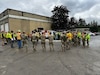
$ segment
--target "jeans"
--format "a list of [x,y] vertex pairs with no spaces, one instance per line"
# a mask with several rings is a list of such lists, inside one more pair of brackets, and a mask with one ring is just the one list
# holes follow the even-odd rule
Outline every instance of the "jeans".
[[21,40],[17,40],[18,44],[18,46],[19,50],[22,46],[21,47],[22,41]]

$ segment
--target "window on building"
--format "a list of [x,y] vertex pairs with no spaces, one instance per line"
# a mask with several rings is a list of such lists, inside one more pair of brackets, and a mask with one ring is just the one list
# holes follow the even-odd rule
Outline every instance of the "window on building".
[[5,32],[8,32],[9,31],[9,27],[7,22],[5,25]]
[[1,31],[4,31],[4,25],[1,25]]

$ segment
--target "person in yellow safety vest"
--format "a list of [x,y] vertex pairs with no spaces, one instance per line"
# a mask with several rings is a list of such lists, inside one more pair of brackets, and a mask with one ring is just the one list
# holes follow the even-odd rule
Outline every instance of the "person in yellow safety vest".
[[72,41],[73,36],[71,32],[68,32],[66,35],[69,41]]
[[78,41],[78,45],[82,44],[81,43],[81,39],[82,35],[80,31],[78,31],[77,34]]
[[16,33],[14,33],[15,41],[17,40],[17,37]]
[[5,41],[5,45],[7,45],[7,41],[8,43],[7,38],[7,32],[4,33]]
[[11,38],[10,40],[11,34],[8,30],[8,33],[6,35],[8,44],[9,43],[10,43]]
[[13,31],[12,30],[10,34],[9,32],[10,44],[11,42],[11,48],[14,48],[14,46],[13,46],[15,38],[14,35]]
[[67,37],[67,41],[68,49],[70,49],[70,47],[72,40],[73,36],[71,32],[67,32],[66,37]]
[[89,47],[90,36],[87,32],[86,37],[87,48],[88,47]]

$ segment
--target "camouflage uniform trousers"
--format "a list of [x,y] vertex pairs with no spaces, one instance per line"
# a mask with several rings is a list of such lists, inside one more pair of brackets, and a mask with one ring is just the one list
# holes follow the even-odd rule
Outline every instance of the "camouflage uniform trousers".
[[37,44],[39,40],[39,39],[38,35],[37,37],[36,35]]
[[32,40],[33,47],[33,51],[36,51],[37,41],[36,40]]
[[86,46],[86,42],[85,38],[82,38],[82,44],[84,48]]
[[89,39],[86,40],[87,46],[88,48],[89,46]]
[[78,39],[79,38],[75,37],[73,39],[73,45],[76,46],[78,45]]
[[61,44],[62,50],[62,52],[65,52],[66,48],[66,42],[64,41],[60,42],[63,44]]
[[72,40],[67,39],[66,44],[66,49],[69,50],[70,50],[71,45],[72,41]]
[[49,41],[50,52],[52,49],[54,52],[54,46],[53,41]]
[[26,52],[28,52],[28,41],[26,40],[22,40],[23,46],[24,47],[26,48]]
[[5,38],[2,38],[2,46],[4,46],[5,40]]
[[44,51],[46,51],[46,46],[45,43],[46,45],[45,41],[41,41],[42,49]]
[[78,45],[82,44],[81,43],[81,39],[82,38],[78,37]]

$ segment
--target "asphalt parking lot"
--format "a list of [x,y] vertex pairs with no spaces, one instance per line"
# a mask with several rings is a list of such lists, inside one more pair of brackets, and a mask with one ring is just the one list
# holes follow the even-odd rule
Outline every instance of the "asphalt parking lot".
[[[92,36],[91,39],[90,43],[90,47],[88,48],[83,48],[82,46],[76,47],[72,47],[71,50],[66,50],[66,52],[61,52],[61,45],[60,41],[54,41],[54,47],[55,51],[54,52],[50,52],[48,42],[47,40],[46,44],[46,52],[42,52],[40,41],[37,47],[37,51],[35,52],[32,51],[32,46],[31,42],[29,43],[28,48],[28,53],[25,52],[25,48],[23,48],[19,51],[17,47],[16,47],[12,49],[11,50],[10,45],[2,46],[0,45],[0,75],[100,75],[100,36]],[[16,43],[15,46],[17,46]],[[1,41],[0,43],[1,44]]]

